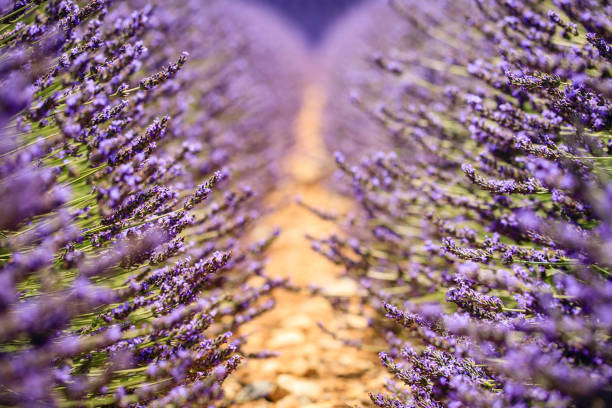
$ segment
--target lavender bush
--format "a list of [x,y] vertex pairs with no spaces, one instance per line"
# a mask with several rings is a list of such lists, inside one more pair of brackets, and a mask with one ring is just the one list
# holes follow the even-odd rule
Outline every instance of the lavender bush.
[[361,282],[363,301],[372,326],[386,339],[389,348],[380,354],[381,362],[393,376],[384,394],[372,389],[371,399],[378,407],[605,407],[612,401],[612,282],[612,188],[610,158],[612,147],[612,6],[604,0],[492,0],[419,2],[394,0],[389,3],[403,20],[403,31],[391,39],[389,49],[370,54],[369,82],[359,84],[352,102],[381,125],[378,147],[390,152],[374,152],[353,165],[356,152],[349,149],[335,155],[339,167],[359,206],[359,213],[341,223],[347,234],[313,241],[314,249],[346,268],[346,274]]
[[[265,191],[277,177],[274,159],[288,148],[285,137],[270,141],[269,134],[285,127],[294,104],[286,93],[285,115],[278,115],[273,83],[262,80],[266,74],[253,57],[261,52],[240,33],[238,19],[227,18],[227,11],[216,2],[182,0],[162,2],[94,0],[88,1],[0,1],[0,269],[0,406],[211,406],[223,403],[222,382],[241,363],[245,338],[233,336],[231,331],[274,306],[269,293],[285,282],[265,276],[262,263],[265,249],[276,234],[250,245],[241,238],[263,207],[254,190]],[[266,357],[265,351],[252,357]]]

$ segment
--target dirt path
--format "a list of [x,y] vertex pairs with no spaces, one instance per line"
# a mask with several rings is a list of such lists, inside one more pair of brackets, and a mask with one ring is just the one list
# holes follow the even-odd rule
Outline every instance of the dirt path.
[[[326,299],[295,293],[280,292],[276,295],[277,307],[243,328],[243,333],[253,333],[249,340],[249,350],[272,349],[281,353],[278,358],[249,361],[227,385],[228,394],[237,395],[241,407],[359,407],[368,405],[367,390],[379,388],[384,377],[375,352],[361,351],[347,347],[322,332],[316,322],[321,322],[338,333],[353,338],[369,338],[365,320],[360,315],[334,313]],[[321,180],[333,166],[331,155],[325,149],[320,133],[321,118],[324,95],[316,85],[305,89],[303,106],[296,123],[297,142],[293,153],[285,162],[288,179],[269,199],[270,204],[282,207],[261,222],[260,228],[268,230],[274,226],[281,226],[282,234],[270,250],[267,271],[272,276],[291,276],[294,283],[305,286],[313,283],[336,295],[354,295],[357,289],[353,281],[339,277],[341,270],[312,251],[304,235],[308,233],[320,237],[336,231],[334,225],[321,220],[293,202],[293,198],[299,195],[305,202],[321,208],[330,208],[341,214],[350,209],[350,201],[323,187]],[[238,391],[238,382],[251,385]]]

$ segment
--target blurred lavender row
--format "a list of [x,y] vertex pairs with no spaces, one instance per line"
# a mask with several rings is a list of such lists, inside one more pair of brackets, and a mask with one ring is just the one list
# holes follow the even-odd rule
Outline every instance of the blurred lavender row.
[[[352,60],[351,68],[335,73],[339,81],[332,84],[334,103],[328,104],[328,144],[338,151],[335,158],[341,174],[334,184],[357,201],[359,210],[346,218],[336,217],[346,235],[312,240],[313,248],[336,263],[361,284],[363,312],[387,344],[379,359],[392,376],[384,390],[371,390],[371,400],[378,407],[606,407],[612,400],[612,282],[612,187],[610,157],[612,150],[612,6],[605,0],[501,0],[429,1],[391,0],[389,9],[379,5],[371,9],[383,17],[362,30],[372,36],[360,48],[366,61]],[[332,304],[344,314],[348,299],[338,298]],[[337,102],[341,91],[351,103]],[[362,346],[351,338],[344,343]]]
[[[227,404],[220,386],[245,358],[270,356],[266,350],[251,356],[241,351],[246,338],[233,335],[237,328],[274,306],[270,293],[286,282],[266,276],[264,269],[265,250],[279,233],[273,230],[264,241],[249,243],[244,235],[264,210],[261,197],[280,176],[277,165],[291,142],[284,136],[298,103],[300,84],[287,85],[297,76],[297,65],[274,63],[285,46],[281,41],[274,52],[248,37],[249,10],[231,10],[221,1],[177,0],[172,2],[131,0],[0,1],[0,290],[0,406],[65,406],[213,406]],[[265,27],[273,35],[274,24]]]

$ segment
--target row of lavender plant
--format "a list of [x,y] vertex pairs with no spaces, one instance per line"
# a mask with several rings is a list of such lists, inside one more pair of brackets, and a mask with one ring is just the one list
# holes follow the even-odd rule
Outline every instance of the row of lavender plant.
[[378,407],[605,407],[612,401],[612,282],[612,185],[610,164],[612,144],[612,6],[605,0],[491,0],[422,2],[394,0],[390,3],[402,20],[403,32],[392,38],[388,49],[370,54],[369,83],[360,84],[352,101],[382,127],[378,134],[357,136],[378,138],[380,151],[355,162],[356,152],[348,149],[335,155],[344,183],[359,205],[359,213],[341,222],[347,234],[313,241],[314,249],[346,268],[346,273],[360,282],[369,322],[389,344],[379,359],[392,376],[382,394],[372,389],[371,399]]
[[[224,404],[221,384],[242,361],[245,338],[231,335],[240,326],[274,306],[270,293],[285,282],[264,275],[263,253],[276,234],[250,245],[242,238],[262,208],[255,190],[264,192],[277,177],[274,161],[287,147],[283,137],[272,143],[268,134],[285,126],[283,115],[278,115],[273,83],[266,86],[253,56],[258,52],[241,33],[238,19],[227,18],[227,11],[216,2],[180,0],[170,2],[90,0],[0,1],[0,130],[0,406],[210,406]],[[283,107],[289,118],[290,95]],[[266,357],[267,351],[251,357]]]

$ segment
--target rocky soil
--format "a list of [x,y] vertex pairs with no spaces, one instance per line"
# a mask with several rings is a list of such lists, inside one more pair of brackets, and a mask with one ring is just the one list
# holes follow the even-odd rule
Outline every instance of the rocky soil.
[[[380,388],[385,376],[377,358],[376,348],[364,317],[359,315],[335,312],[326,298],[299,293],[277,292],[275,309],[245,326],[241,334],[250,334],[248,351],[270,349],[280,352],[279,357],[262,360],[250,360],[226,386],[227,395],[235,398],[239,407],[277,407],[281,408],[300,407],[321,408],[370,406],[367,390]],[[340,277],[342,270],[311,250],[305,234],[322,237],[338,230],[333,224],[322,220],[294,202],[295,197],[299,196],[307,203],[319,208],[332,209],[340,213],[350,211],[350,201],[326,188],[323,182],[333,169],[332,155],[326,151],[320,135],[322,106],[324,96],[320,88],[312,86],[306,88],[302,110],[296,122],[296,144],[293,153],[286,162],[287,180],[269,198],[270,206],[278,209],[263,219],[254,234],[279,226],[283,232],[270,250],[267,271],[272,276],[291,277],[293,283],[305,287],[310,284],[319,285],[329,294],[356,297],[357,287],[353,281]],[[360,350],[346,346],[323,332],[318,326],[319,322],[343,337],[362,340],[367,346]]]

